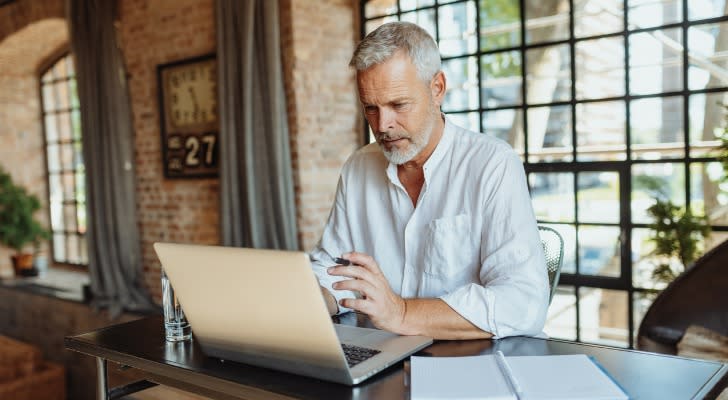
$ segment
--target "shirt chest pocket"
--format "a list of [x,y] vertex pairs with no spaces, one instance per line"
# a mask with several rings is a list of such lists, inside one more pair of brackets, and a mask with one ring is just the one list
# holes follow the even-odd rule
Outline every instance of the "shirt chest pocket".
[[473,245],[472,216],[465,214],[434,220],[425,227],[424,270],[427,278],[434,279],[445,285],[463,283],[459,281],[469,279],[469,267],[478,263],[477,259],[479,250],[478,246]]

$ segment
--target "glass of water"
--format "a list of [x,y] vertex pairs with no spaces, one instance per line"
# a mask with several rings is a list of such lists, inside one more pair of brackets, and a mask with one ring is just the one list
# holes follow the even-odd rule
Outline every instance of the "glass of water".
[[176,296],[168,278],[163,268],[161,272],[162,295],[165,335],[167,341],[175,342],[187,340],[191,338],[191,328],[185,316],[182,308]]

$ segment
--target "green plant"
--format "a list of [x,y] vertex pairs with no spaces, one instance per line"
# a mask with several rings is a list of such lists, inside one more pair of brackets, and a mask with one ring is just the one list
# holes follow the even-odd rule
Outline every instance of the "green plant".
[[42,227],[38,221],[34,219],[34,213],[40,209],[40,202],[37,196],[27,192],[25,188],[14,183],[11,176],[0,166],[0,243],[12,248],[18,253],[22,253],[24,247],[29,244],[36,244],[42,239],[47,239],[51,236],[48,231]]
[[[659,200],[647,210],[653,221],[648,227],[652,232],[650,239],[655,245],[654,253],[660,260],[652,273],[653,279],[663,282],[668,283],[675,279],[679,274],[683,272],[699,257],[703,250],[702,245],[705,238],[709,235],[710,229],[706,216],[694,216],[689,208],[678,206],[669,201]],[[680,269],[676,271],[671,260],[678,260],[680,264]]]

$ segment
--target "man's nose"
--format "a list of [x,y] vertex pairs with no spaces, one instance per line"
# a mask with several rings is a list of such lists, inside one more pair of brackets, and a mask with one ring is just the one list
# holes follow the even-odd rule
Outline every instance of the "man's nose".
[[378,132],[388,132],[394,129],[396,117],[394,112],[384,107],[379,110],[379,114],[377,122],[377,128],[376,126]]

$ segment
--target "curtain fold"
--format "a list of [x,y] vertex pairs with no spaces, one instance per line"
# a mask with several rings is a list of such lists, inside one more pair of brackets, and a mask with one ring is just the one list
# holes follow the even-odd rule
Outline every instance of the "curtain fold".
[[280,47],[279,16],[279,2],[267,0],[216,0],[217,26],[218,87],[220,99],[220,151],[221,230],[223,244],[229,246],[298,250],[293,178]]
[[141,253],[136,211],[134,157],[134,139],[124,65],[117,43],[114,25],[115,1],[101,0],[68,0],[68,19],[71,44],[75,58],[83,135],[83,154],[86,173],[86,184],[88,225],[87,230],[90,279],[93,296],[92,305],[97,308],[108,308],[113,317],[125,310],[142,311],[156,308],[141,282]]

